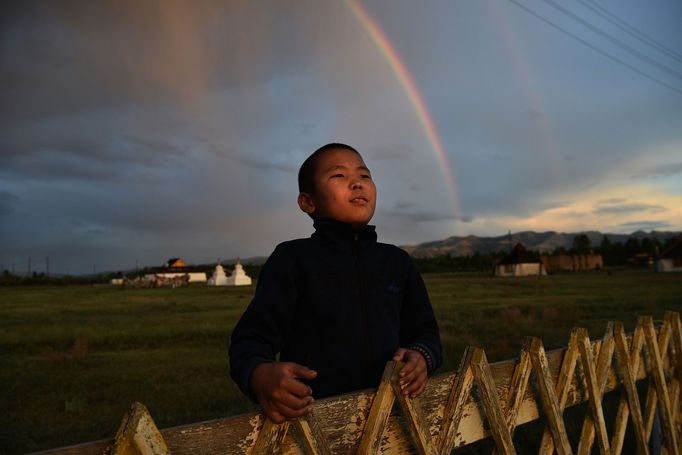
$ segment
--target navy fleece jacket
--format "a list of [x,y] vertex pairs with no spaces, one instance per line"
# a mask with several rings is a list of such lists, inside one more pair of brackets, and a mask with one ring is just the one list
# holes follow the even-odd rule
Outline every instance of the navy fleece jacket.
[[420,346],[429,353],[435,370],[441,363],[441,346],[438,328],[425,286],[409,255],[398,247],[377,242],[373,225],[356,232],[347,224],[329,219],[315,218],[315,233],[309,238],[281,243],[267,260],[259,277],[254,298],[233,331],[229,353],[231,376],[245,394],[256,401],[249,384],[252,371],[259,363],[275,361],[279,352],[279,360],[299,363],[318,372],[317,378],[309,382],[315,399],[378,385],[385,364],[399,347]]

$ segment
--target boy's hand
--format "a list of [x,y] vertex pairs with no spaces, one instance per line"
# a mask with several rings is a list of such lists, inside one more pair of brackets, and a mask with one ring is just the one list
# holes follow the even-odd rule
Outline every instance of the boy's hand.
[[279,424],[287,420],[299,417],[308,412],[312,407],[313,400],[311,388],[301,382],[296,378],[302,378],[310,380],[315,378],[318,373],[304,366],[290,362],[271,362],[258,364],[253,370],[250,381],[250,385],[266,415],[272,422]]
[[427,381],[427,365],[423,356],[417,351],[404,348],[400,348],[395,351],[393,361],[403,361],[405,364],[399,373],[400,381],[400,385],[404,395],[414,399],[419,396],[424,392]]

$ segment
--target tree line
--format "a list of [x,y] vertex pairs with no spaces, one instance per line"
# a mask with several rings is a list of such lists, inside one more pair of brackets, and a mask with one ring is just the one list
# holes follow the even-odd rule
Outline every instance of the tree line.
[[[673,236],[662,241],[654,237],[647,237],[640,239],[633,237],[628,238],[625,242],[612,242],[606,234],[598,245],[593,245],[589,237],[585,234],[579,234],[574,237],[571,247],[567,248],[561,246],[554,249],[549,255],[576,254],[601,254],[605,266],[610,267],[628,266],[633,267],[646,267],[663,252],[672,246],[677,238]],[[495,252],[485,253],[475,253],[471,255],[459,256],[454,256],[449,253],[427,258],[414,258],[415,265],[421,273],[456,272],[492,272],[498,261],[510,253],[507,249]],[[537,256],[549,253],[536,251],[531,252]]]

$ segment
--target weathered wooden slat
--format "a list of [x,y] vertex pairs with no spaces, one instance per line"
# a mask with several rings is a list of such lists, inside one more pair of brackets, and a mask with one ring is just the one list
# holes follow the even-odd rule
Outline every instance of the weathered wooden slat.
[[526,339],[523,344],[518,360],[516,364],[508,392],[506,421],[510,435],[513,435],[517,419],[528,385],[530,376],[532,372],[532,367],[529,350],[530,348],[530,340]]
[[142,403],[134,402],[129,411],[123,418],[121,425],[116,435],[112,451],[112,455],[170,455],[170,452],[165,442],[147,409]]
[[559,403],[556,392],[556,387],[550,373],[548,363],[542,342],[539,338],[533,338],[531,342],[531,358],[544,411],[551,433],[555,447],[560,455],[572,455],[572,451],[568,439]]
[[[636,345],[638,342],[633,338],[633,351],[628,350],[627,341],[622,324],[616,321],[614,332],[614,336],[617,349],[617,364],[622,378],[633,427],[637,452],[641,455],[648,455],[649,451],[646,441],[644,425],[639,398],[635,383],[633,370],[638,366],[632,364],[638,362],[640,357]],[[622,449],[622,442],[623,438],[619,434],[617,450],[612,443],[612,450],[615,455],[619,454]],[[620,430],[617,416],[617,423],[614,433],[619,432],[625,433],[625,426],[627,422],[627,417],[625,417],[625,421],[621,423],[623,429]]]
[[[647,440],[650,439],[652,431],[656,410],[658,403],[658,398],[655,384],[652,379],[649,382],[645,405],[645,410],[644,417]],[[658,338],[658,350],[663,353],[667,352],[668,342],[669,344],[670,328],[666,321],[659,329]],[[640,317],[639,321],[645,334],[645,341],[646,339],[646,332],[648,321],[652,318],[644,317]],[[650,377],[653,366],[652,365],[651,354],[647,348],[642,352],[646,351],[649,362],[648,373]]]
[[[663,369],[663,364],[660,353],[653,321],[650,317],[646,317],[644,326],[645,332],[645,339],[651,362],[653,381],[655,385],[661,412],[661,418],[663,426],[663,431],[667,449],[671,454],[679,455],[679,450],[676,431],[674,431],[670,400],[667,386]],[[665,323],[663,327],[668,327]]]
[[477,347],[474,351],[471,365],[473,370],[475,381],[482,401],[484,406],[492,435],[495,442],[498,453],[512,455],[516,454],[509,430],[503,414],[494,381],[484,351]]
[[[680,395],[682,388],[680,385],[682,381],[682,326],[679,313],[675,312],[666,312],[664,319],[667,321],[671,331],[673,355],[669,356],[673,359],[673,377],[671,381],[671,394],[673,418],[674,426],[679,433],[680,429],[679,427],[681,420],[682,413],[680,409]],[[682,441],[677,441],[681,443]]]
[[369,415],[364,425],[357,453],[359,455],[368,455],[377,453],[381,442],[395,398],[391,385],[391,381],[397,364],[394,362],[387,362],[377,391],[373,398]]
[[[566,406],[569,392],[573,383],[573,379],[579,353],[577,342],[577,330],[573,329],[569,339],[568,347],[564,355],[560,371],[557,379],[556,392],[558,399],[559,412],[562,413]],[[553,453],[555,446],[555,442],[552,436],[549,426],[544,430],[541,440],[539,452],[540,455],[549,455]]]
[[[592,346],[586,329],[581,329],[578,334],[578,343],[583,371],[585,376],[588,390],[588,402],[590,413],[586,417],[580,439],[578,454],[583,455],[590,454],[595,432],[596,431],[597,440],[599,449],[601,455],[609,455],[610,449],[607,431],[602,406],[602,396],[601,379],[598,375],[593,356]],[[610,344],[607,339],[606,343],[602,341],[599,353],[599,358],[604,358],[603,363],[611,360],[612,350],[605,344]]]
[[294,425],[300,434],[303,441],[304,447],[308,455],[332,455],[325,437],[321,430],[319,423],[313,410],[306,415],[294,421]]
[[[470,360],[463,374],[450,373],[432,377],[418,403],[423,412],[422,426],[432,439],[442,445],[445,422],[456,423],[449,431],[451,435],[450,446],[456,448],[490,436],[485,425],[485,406],[478,402],[477,394],[470,392],[474,380]],[[261,433],[263,419],[260,413],[249,414],[160,430],[172,454],[239,454],[248,453]],[[352,393],[317,401],[313,407],[322,440],[327,440],[330,454],[356,453],[376,391],[360,391]],[[568,358],[573,357],[577,360],[577,344],[572,353],[565,349],[545,352],[547,376],[556,383],[555,392],[559,391],[558,402],[567,407],[586,401],[587,397],[580,381],[574,381],[573,371],[562,378],[559,372],[569,366]],[[398,407],[394,407],[387,421],[377,454],[399,454],[416,453]],[[530,386],[525,391],[516,395],[520,401],[505,399],[499,405],[507,422],[521,425],[539,418],[543,404]],[[517,369],[522,361],[514,359],[488,365],[498,397],[513,397],[513,384],[523,384],[522,380],[516,379],[522,371]],[[112,439],[57,449],[45,452],[54,455],[101,455],[112,443]],[[299,430],[286,433],[278,448],[286,455],[304,454]],[[633,342],[630,366],[635,381],[645,378],[648,372]],[[604,393],[614,390],[619,385],[619,373],[609,368]],[[670,351],[662,351],[661,356],[666,358],[662,365],[670,374]],[[459,410],[446,411],[446,403],[459,402]],[[470,384],[457,392],[456,384]],[[517,419],[510,419],[515,407],[517,411]],[[568,386],[560,390],[562,381]],[[622,397],[627,401],[625,390]],[[659,342],[665,341],[659,335]]]
[[445,407],[441,435],[439,451],[441,455],[449,455],[455,445],[455,437],[464,413],[465,405],[470,394],[474,379],[471,364],[474,348],[467,347],[461,362]]
[[[620,397],[611,443],[612,451],[614,455],[619,455],[622,450],[628,420],[630,413],[630,407],[635,405],[630,403],[626,390],[623,390]],[[631,372],[635,375],[645,370],[642,366],[642,357],[641,352],[644,345],[644,335],[642,323],[640,319],[631,338],[631,346],[629,352],[629,364]],[[644,428],[644,445],[648,440],[648,436]],[[640,403],[638,398],[637,405],[641,413]],[[616,323],[622,327],[622,324]]]
[[[506,402],[502,405],[506,404],[505,422],[509,433],[512,438],[516,427],[517,418],[526,392],[532,371],[532,367],[529,350],[530,348],[530,339],[526,338],[521,349],[518,361],[516,363],[510,384],[507,393]],[[492,455],[498,455],[496,449],[493,449]]]
[[[614,322],[608,322],[604,337],[602,338],[600,347],[598,351],[597,367],[596,371],[598,380],[598,389],[601,394],[600,400],[602,399],[608,376],[609,371],[612,366],[613,357],[615,350],[615,343],[613,333]],[[584,437],[588,442],[591,448],[595,435],[594,428],[585,420],[581,434],[580,442],[582,445]]]
[[[679,414],[679,400],[680,384],[677,378],[673,378],[670,383],[668,387],[671,399],[671,408],[673,416],[673,426],[674,430],[678,436],[678,445],[682,443],[680,439]],[[680,450],[682,453],[682,449],[677,449]]]
[[417,449],[418,455],[437,455],[438,453],[435,445],[432,441],[427,425],[424,422],[426,421],[419,407],[415,401],[405,396],[402,392],[399,382],[400,379],[398,375],[400,370],[404,365],[400,361],[391,379],[391,385],[396,399],[402,410],[404,419],[407,424],[408,430]]
[[678,380],[682,381],[682,325],[680,319],[680,313],[668,311],[665,314],[664,319],[670,327],[674,350],[674,372]]
[[288,421],[281,424],[276,424],[268,419],[265,419],[264,423],[252,448],[249,453],[253,455],[265,455],[275,453],[280,451],[280,446],[284,438],[288,431],[290,424]]

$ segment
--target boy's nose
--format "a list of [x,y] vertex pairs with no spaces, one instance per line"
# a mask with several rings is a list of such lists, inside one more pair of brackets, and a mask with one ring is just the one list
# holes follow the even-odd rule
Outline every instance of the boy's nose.
[[361,189],[362,187],[362,185],[360,181],[358,180],[351,183],[351,189]]

